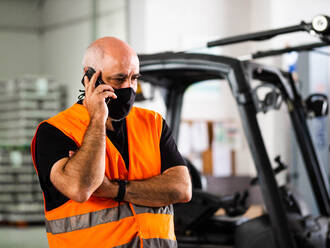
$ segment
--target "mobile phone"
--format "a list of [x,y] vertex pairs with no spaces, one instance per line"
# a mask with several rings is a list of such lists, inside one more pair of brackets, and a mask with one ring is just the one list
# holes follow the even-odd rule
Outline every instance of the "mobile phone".
[[[84,76],[87,76],[90,81],[94,73],[96,73],[96,72],[93,68],[89,67],[88,68]],[[101,74],[100,74],[96,81],[95,86],[96,87],[100,85],[101,84],[105,84],[102,79]],[[82,81],[82,83],[85,87],[84,82],[84,77],[83,76],[81,83]]]
[[[87,76],[90,81],[94,73],[96,73],[96,72],[93,68],[89,67],[88,68],[84,76],[81,81],[84,86],[85,86],[84,83],[84,77]],[[105,84],[103,80],[102,79],[102,78],[101,74],[100,74],[95,83],[95,88],[101,84]],[[110,102],[111,98],[109,97],[105,99],[106,104],[108,104]]]

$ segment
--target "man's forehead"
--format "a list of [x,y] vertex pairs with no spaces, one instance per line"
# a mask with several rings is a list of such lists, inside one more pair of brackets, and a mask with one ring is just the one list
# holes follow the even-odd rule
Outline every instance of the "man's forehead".
[[112,68],[115,70],[119,69],[122,70],[138,70],[139,66],[139,61],[137,57],[138,56],[122,56],[121,58],[112,56],[104,56],[102,63],[103,64],[103,68],[108,69]]

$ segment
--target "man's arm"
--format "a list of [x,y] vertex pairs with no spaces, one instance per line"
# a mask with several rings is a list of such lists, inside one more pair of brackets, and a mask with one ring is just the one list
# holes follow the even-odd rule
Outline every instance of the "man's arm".
[[[192,193],[192,189],[190,177],[188,169],[186,166],[176,166],[168,169],[158,176],[143,180],[129,181],[126,190],[124,201],[130,202],[139,205],[154,207],[159,207],[177,203],[182,203],[190,201]],[[115,198],[118,192],[118,186],[116,182],[111,182],[105,177],[101,186],[95,191],[93,195],[98,197]]]
[[105,163],[104,159],[105,155],[105,134],[101,131],[106,128],[96,123],[91,122],[89,125],[85,134],[83,142],[79,150],[70,158],[64,158],[56,162],[51,169],[50,179],[54,186],[63,194],[69,198],[76,201],[81,202],[88,200],[91,194],[102,182],[105,170]]
[[[190,176],[188,169],[185,165],[185,162],[178,150],[172,135],[171,130],[163,119],[162,132],[160,141],[161,161],[161,168],[162,174],[148,179],[142,180],[130,181],[127,187],[124,200],[135,204],[153,207],[158,207],[170,204],[187,202],[191,200],[192,190]],[[114,198],[117,196],[118,190],[118,186],[116,182],[111,182],[105,177],[102,185],[94,193],[94,195],[99,197]]]
[[105,85],[101,85],[95,88],[95,80],[99,75],[99,71],[92,76],[90,83],[86,76],[85,79],[86,95],[84,102],[90,117],[90,122],[83,139],[80,149],[70,158],[65,158],[61,159],[54,164],[50,173],[50,179],[54,186],[63,194],[69,198],[76,201],[81,202],[88,200],[91,195],[101,184],[103,180],[105,171],[106,134],[105,129],[105,124],[108,114],[108,110],[105,102],[105,98],[110,97],[116,97],[111,86]]

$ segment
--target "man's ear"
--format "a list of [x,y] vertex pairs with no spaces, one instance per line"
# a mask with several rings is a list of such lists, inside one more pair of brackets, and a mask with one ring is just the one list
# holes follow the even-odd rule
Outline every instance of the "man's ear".
[[85,67],[83,68],[84,74],[87,72],[88,68],[89,67]]

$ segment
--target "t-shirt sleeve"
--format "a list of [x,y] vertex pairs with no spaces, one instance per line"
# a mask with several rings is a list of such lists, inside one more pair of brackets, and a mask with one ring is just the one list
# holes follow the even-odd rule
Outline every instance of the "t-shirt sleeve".
[[44,193],[46,202],[46,210],[48,211],[57,207],[61,205],[69,199],[56,189],[50,180],[50,172],[53,165],[59,160],[65,157],[69,157],[69,150],[73,151],[77,150],[77,146],[74,141],[63,134],[60,130],[48,123],[45,122],[40,125],[36,134],[35,153],[36,162],[36,166],[38,171],[38,175],[41,187]]
[[161,162],[161,172],[163,172],[168,169],[175,166],[183,165],[187,166],[185,161],[178,150],[177,146],[172,135],[172,131],[171,130],[168,126],[165,120],[163,120],[162,130],[160,142]]

